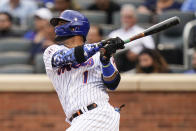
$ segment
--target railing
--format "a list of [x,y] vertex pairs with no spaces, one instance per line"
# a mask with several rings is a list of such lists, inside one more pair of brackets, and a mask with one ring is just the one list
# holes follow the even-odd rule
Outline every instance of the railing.
[[188,69],[190,65],[189,66],[189,61],[188,60],[190,55],[189,51],[190,53],[189,48],[190,38],[191,30],[194,29],[192,28],[196,26],[196,20],[194,20],[189,22],[186,24],[186,25],[184,29],[183,36],[183,40],[184,46],[183,44],[184,49],[183,47],[183,53],[184,51],[183,55],[184,59],[183,57],[184,61],[184,68],[187,69]]

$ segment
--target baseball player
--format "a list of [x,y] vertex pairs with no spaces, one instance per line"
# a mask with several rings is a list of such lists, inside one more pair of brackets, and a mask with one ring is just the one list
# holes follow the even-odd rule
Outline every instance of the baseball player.
[[[47,74],[56,90],[64,111],[66,115],[66,121],[71,125],[66,131],[119,131],[119,125],[120,115],[109,103],[109,97],[106,89],[112,90],[116,89],[120,81],[120,75],[115,67],[111,58],[112,54],[116,52],[116,50],[124,48],[124,42],[119,38],[113,38],[100,42],[100,44],[96,43],[90,44],[85,43],[86,39],[89,29],[89,22],[87,18],[79,12],[71,10],[66,10],[62,12],[59,18],[52,18],[50,22],[55,28],[56,37],[55,40],[58,41],[58,44],[48,47],[45,51],[43,56],[46,70]],[[106,53],[100,53],[99,50],[104,49]]]

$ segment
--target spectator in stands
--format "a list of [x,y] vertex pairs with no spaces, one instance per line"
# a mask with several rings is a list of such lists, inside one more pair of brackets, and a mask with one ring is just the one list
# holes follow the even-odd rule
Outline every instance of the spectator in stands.
[[9,13],[5,12],[0,12],[0,38],[11,37],[17,37],[21,36],[17,33],[17,31],[12,28],[12,17]]
[[180,10],[181,7],[181,3],[177,2],[174,0],[146,0],[143,5],[141,5],[138,9],[138,10],[140,13],[149,14],[153,13],[158,14],[160,14],[165,11],[172,10]]
[[[118,67],[120,71],[126,71],[135,67],[135,63],[137,58],[137,55],[142,51],[144,47],[154,49],[155,47],[154,41],[153,40],[151,36],[149,36],[126,44],[126,49],[129,51],[122,51],[119,53],[118,53],[116,58],[117,62],[117,67]],[[120,15],[121,13],[121,19],[122,27],[110,33],[109,36],[111,38],[119,36],[121,39],[127,39],[136,34],[141,33],[144,29],[137,25],[136,11],[133,5],[124,5],[121,10]]]
[[102,39],[103,33],[102,29],[98,26],[92,25],[90,28],[87,38],[87,43],[96,43],[101,41]]
[[165,60],[160,54],[158,51],[150,49],[145,49],[139,54],[138,59],[138,64],[136,66],[136,73],[170,73],[169,68],[168,70],[168,66]]
[[44,6],[49,9],[55,8],[54,7],[54,0],[36,0],[38,1],[40,5]]
[[195,74],[196,72],[196,48],[195,50],[192,57],[192,69],[185,72],[187,74]]
[[34,17],[35,29],[34,31],[30,31],[25,34],[24,38],[25,38],[32,41],[33,43],[31,51],[31,58],[33,59],[36,54],[44,52],[45,49],[49,46],[55,43],[53,41],[55,36],[53,27],[51,26],[50,25],[49,21],[52,17],[52,13],[46,8],[42,8],[38,10],[35,13]]
[[20,22],[20,24],[25,26],[26,25],[26,21],[27,17],[31,15],[37,8],[37,4],[36,6],[35,2],[27,0],[8,0],[6,1],[1,3],[0,6],[0,11],[8,12],[14,16],[12,17],[19,18]]
[[184,2],[181,9],[183,11],[187,11],[196,12],[196,0],[188,0],[184,1]]
[[103,11],[107,13],[107,24],[111,24],[112,22],[112,15],[115,11],[119,11],[120,10],[120,6],[116,3],[110,0],[96,0],[94,4],[90,5],[88,8],[88,10],[92,10]]

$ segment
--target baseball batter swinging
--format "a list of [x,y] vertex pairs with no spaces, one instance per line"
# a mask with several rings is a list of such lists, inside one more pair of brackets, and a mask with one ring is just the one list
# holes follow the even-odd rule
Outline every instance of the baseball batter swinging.
[[[99,45],[98,43],[88,44],[85,43],[88,32],[90,27],[88,19],[83,15],[76,11],[70,10],[66,10],[62,12],[59,18],[52,18],[50,22],[55,28],[56,38],[55,38],[60,44],[53,45],[47,48],[44,53],[43,57],[47,74],[52,82],[58,95],[60,101],[62,105],[64,111],[66,115],[66,121],[72,125],[66,131],[119,131],[119,125],[120,115],[109,103],[109,97],[106,89],[112,90],[116,89],[120,81],[120,75],[115,67],[111,58],[112,54],[116,52],[116,50],[124,48],[124,42],[119,38],[114,38],[103,41]],[[98,51],[102,48],[106,49],[104,55]]]

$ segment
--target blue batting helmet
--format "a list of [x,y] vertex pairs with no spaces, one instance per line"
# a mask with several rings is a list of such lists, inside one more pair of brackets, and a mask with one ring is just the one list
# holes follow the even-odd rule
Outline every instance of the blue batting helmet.
[[[55,29],[56,36],[55,40],[58,41],[64,40],[73,36],[74,36],[78,35],[83,36],[85,42],[90,26],[88,19],[84,16],[84,15],[77,11],[71,10],[64,10],[60,15],[60,17],[56,18],[52,18],[50,21],[51,25],[56,26]],[[57,26],[60,20],[65,20],[63,21],[69,22],[63,25]]]

